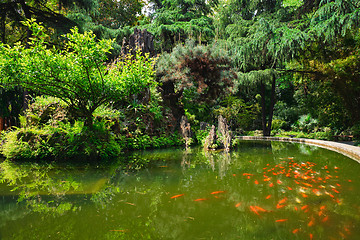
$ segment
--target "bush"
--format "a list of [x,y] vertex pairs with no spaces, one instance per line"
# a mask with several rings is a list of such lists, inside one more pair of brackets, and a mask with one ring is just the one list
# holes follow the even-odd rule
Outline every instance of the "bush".
[[309,115],[302,115],[298,121],[292,126],[292,129],[296,131],[301,131],[307,133],[309,133],[315,131],[318,126],[318,122],[317,120],[312,118],[311,115],[307,114]]
[[2,144],[0,149],[0,153],[9,159],[24,160],[35,160],[48,159],[63,160],[68,159],[99,160],[110,159],[119,155],[121,150],[114,137],[110,132],[104,122],[95,122],[92,128],[84,127],[83,122],[76,122],[72,126],[70,123],[64,124],[60,124],[56,127],[50,126],[45,126],[41,128],[37,127],[19,128],[2,135]]

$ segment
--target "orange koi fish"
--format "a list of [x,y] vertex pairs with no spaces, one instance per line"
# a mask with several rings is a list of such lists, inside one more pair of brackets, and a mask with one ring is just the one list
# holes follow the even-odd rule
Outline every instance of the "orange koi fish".
[[328,216],[325,216],[322,220],[322,222],[326,222],[328,220]]
[[277,209],[285,207],[285,205],[283,205],[277,204],[276,207]]
[[287,186],[288,190],[293,190],[291,187]]
[[342,186],[338,183],[335,184],[339,187],[340,187]]
[[273,187],[274,185],[275,184],[271,183],[270,182],[269,187]]
[[256,209],[262,212],[266,212],[268,211],[258,206],[254,206]]
[[254,182],[257,186],[259,184],[258,180],[255,180]]
[[301,210],[303,210],[309,207],[308,205],[305,205],[301,207]]
[[338,190],[334,189],[331,190],[334,191],[336,193],[340,193]]
[[236,204],[235,207],[237,208],[241,206],[241,202],[240,202]]
[[313,187],[313,185],[306,183],[302,182],[302,184],[311,188]]
[[251,206],[249,206],[251,211],[260,216],[260,215],[255,207]]
[[205,198],[200,198],[198,199],[193,200],[195,201],[204,201],[208,199]]
[[326,209],[326,205],[325,207],[324,205],[320,207],[320,210],[325,210]]
[[298,208],[296,206],[294,207],[295,211],[298,211]]
[[313,238],[313,234],[311,232],[309,235],[310,240],[314,239]]
[[301,193],[301,194],[304,198],[308,197],[305,193]]
[[287,197],[284,198],[280,200],[279,200],[278,204],[281,204],[286,202],[287,201]]
[[234,178],[236,175],[237,174],[233,174]]
[[215,191],[210,194],[215,194],[224,193],[226,191]]
[[183,194],[177,194],[179,195],[172,196],[171,199],[177,198],[185,195]]
[[243,176],[252,176],[254,174],[247,173],[243,173]]
[[313,226],[315,224],[314,219],[311,219],[309,223],[308,224],[309,227]]
[[268,199],[272,196],[270,195],[269,195],[265,198]]
[[278,219],[274,222],[283,222],[288,221],[288,219]]
[[282,181],[281,180],[277,180],[278,185],[279,184],[282,184]]
[[294,229],[292,232],[293,234],[297,234],[295,233],[299,232],[300,229],[296,228],[298,229]]

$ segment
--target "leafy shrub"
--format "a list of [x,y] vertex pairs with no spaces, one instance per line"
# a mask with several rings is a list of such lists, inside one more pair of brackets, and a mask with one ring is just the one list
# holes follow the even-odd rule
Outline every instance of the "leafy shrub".
[[317,120],[312,118],[311,115],[307,114],[309,115],[302,115],[298,121],[294,124],[292,128],[296,131],[300,131],[304,132],[309,133],[313,131],[315,131],[318,126],[318,122]]
[[110,132],[104,122],[95,122],[93,128],[84,127],[83,122],[76,122],[72,126],[70,123],[64,124],[60,124],[56,127],[50,126],[46,126],[41,128],[37,127],[20,128],[3,134],[2,139],[2,143],[0,151],[6,158],[13,159],[30,159],[34,160],[45,159],[55,159],[59,160],[70,159],[85,159],[90,160],[109,159],[118,156],[121,150],[114,137]]
[[272,130],[277,131],[282,130],[280,129],[285,129],[283,128],[287,125],[286,121],[278,119],[273,119],[272,122]]

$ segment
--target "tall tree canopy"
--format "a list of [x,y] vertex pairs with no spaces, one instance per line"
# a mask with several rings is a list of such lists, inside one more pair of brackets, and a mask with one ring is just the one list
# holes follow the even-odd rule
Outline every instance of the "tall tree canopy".
[[207,42],[214,38],[215,34],[215,30],[211,16],[213,13],[213,8],[218,4],[218,0],[174,0],[176,1],[168,0],[161,1],[155,1],[155,11],[151,18],[151,23],[144,26],[146,28],[155,35],[155,39],[158,39],[158,49],[165,51],[170,51],[177,43],[184,42],[188,38],[196,40],[200,42]]

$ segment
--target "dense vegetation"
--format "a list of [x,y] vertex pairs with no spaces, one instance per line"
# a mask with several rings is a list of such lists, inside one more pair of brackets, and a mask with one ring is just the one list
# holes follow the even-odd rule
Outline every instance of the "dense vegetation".
[[[182,145],[182,137],[177,134],[182,116],[186,116],[192,127],[193,139],[200,142],[209,128],[198,130],[208,124],[215,124],[219,115],[227,119],[233,134],[252,134],[308,137],[332,140],[334,135],[352,135],[359,140],[360,132],[360,79],[359,72],[360,32],[359,26],[360,0],[172,0],[154,0],[145,2],[138,0],[115,1],[83,0],[59,0],[15,1],[5,0],[0,3],[1,12],[0,21],[0,130],[12,126],[9,130],[1,132],[1,154],[10,158],[51,158],[64,159],[82,156],[98,159],[110,158],[127,149]],[[121,49],[124,37],[128,38],[135,28],[146,29],[154,36],[155,58],[143,53],[138,49],[136,55],[121,55]]]

